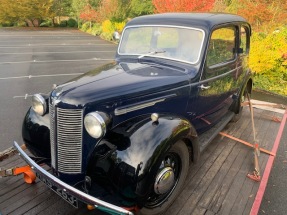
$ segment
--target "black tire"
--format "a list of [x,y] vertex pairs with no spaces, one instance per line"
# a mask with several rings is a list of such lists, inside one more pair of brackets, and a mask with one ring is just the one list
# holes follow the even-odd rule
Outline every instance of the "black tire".
[[241,106],[241,102],[242,104],[243,102],[249,100],[247,99],[247,95],[248,93],[250,98],[252,96],[249,93],[247,88],[246,87],[241,95],[240,93],[241,97],[240,95],[236,103],[236,113],[232,119],[231,118],[231,122],[235,122],[239,121],[240,117],[241,119],[243,108],[243,106]]
[[150,215],[161,214],[165,212],[173,202],[179,194],[183,187],[186,178],[188,173],[189,165],[189,153],[188,148],[183,141],[177,141],[165,155],[163,162],[166,158],[170,159],[174,159],[175,163],[176,163],[173,167],[175,174],[175,183],[172,189],[166,193],[161,195],[158,195],[154,192],[151,193],[149,198],[146,204],[139,212],[139,214],[144,215]]

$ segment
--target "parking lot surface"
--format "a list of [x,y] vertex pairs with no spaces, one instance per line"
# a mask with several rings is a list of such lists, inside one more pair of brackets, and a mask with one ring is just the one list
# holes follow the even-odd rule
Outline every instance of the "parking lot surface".
[[31,103],[30,96],[36,93],[47,93],[51,91],[53,84],[61,84],[79,75],[89,71],[99,66],[112,61],[115,55],[116,45],[110,42],[104,41],[97,37],[92,36],[77,30],[69,29],[25,28],[0,28],[0,123],[0,137],[1,141],[0,148],[0,152],[12,146],[14,139],[22,144],[21,131],[22,121]]

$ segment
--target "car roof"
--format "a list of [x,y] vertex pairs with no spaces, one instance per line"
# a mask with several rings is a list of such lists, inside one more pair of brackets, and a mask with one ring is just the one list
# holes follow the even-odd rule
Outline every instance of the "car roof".
[[169,25],[176,26],[195,27],[204,28],[209,30],[218,25],[226,23],[238,22],[242,22],[247,23],[247,22],[243,17],[236,15],[232,14],[220,13],[164,13],[162,14],[158,14],[142,16],[133,19],[127,23],[126,27],[130,26],[145,25]]

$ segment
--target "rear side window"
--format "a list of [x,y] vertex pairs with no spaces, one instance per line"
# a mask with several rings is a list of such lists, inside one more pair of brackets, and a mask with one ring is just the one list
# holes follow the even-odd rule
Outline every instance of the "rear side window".
[[223,28],[217,29],[212,33],[211,38],[209,44],[207,55],[207,66],[211,66],[217,64],[222,63],[233,60],[235,57],[235,45],[236,31],[235,27],[225,27]]
[[242,49],[242,53],[244,54],[248,54],[249,50],[249,31],[247,27],[243,26],[242,25],[240,32],[240,48]]

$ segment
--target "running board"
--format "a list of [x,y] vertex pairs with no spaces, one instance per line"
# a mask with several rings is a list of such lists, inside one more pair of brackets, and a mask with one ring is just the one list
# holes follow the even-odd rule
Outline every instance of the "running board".
[[229,123],[235,114],[236,113],[232,113],[234,112],[228,111],[230,112],[226,113],[224,117],[213,127],[199,136],[199,138],[200,152],[204,151],[206,148],[211,142],[218,134],[218,133],[222,131],[225,126]]

